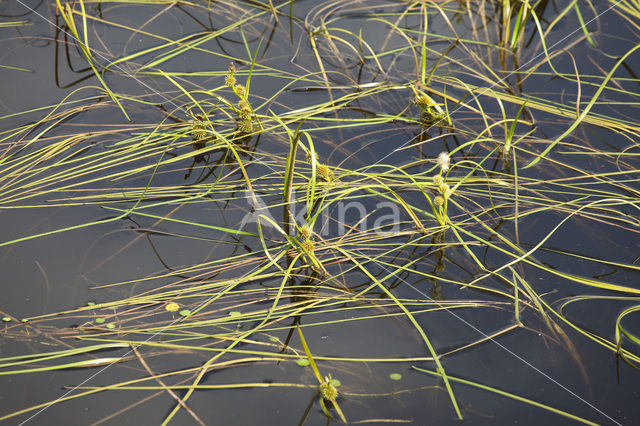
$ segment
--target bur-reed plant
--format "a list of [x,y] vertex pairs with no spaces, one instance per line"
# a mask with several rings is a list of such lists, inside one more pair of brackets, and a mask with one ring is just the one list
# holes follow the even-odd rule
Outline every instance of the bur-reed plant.
[[[1,413],[0,419],[15,419],[53,404],[70,404],[101,392],[159,392],[170,396],[170,406],[158,423],[178,422],[183,412],[197,422],[207,423],[208,410],[196,401],[206,391],[264,393],[266,401],[280,391],[308,392],[309,407],[278,407],[302,413],[301,424],[316,412],[328,418],[334,410],[341,421],[407,420],[400,411],[367,413],[356,406],[383,395],[391,401],[413,393],[426,402],[446,394],[446,408],[429,413],[434,419],[474,417],[465,388],[505,398],[589,425],[601,419],[575,405],[563,405],[560,398],[513,388],[499,373],[495,381],[461,368],[457,357],[482,357],[482,348],[508,335],[515,340],[540,336],[536,343],[562,348],[578,370],[585,361],[576,347],[587,344],[638,367],[637,335],[626,323],[637,311],[639,291],[629,278],[640,271],[630,254],[612,255],[623,247],[609,233],[638,235],[637,121],[620,106],[635,108],[637,78],[620,74],[638,48],[630,45],[625,52],[588,71],[565,66],[568,52],[591,39],[591,7],[573,1],[551,17],[547,2],[439,2],[387,3],[371,14],[369,2],[320,2],[302,13],[295,2],[142,3],[85,1],[55,4],[68,30],[71,59],[87,63],[97,84],[72,89],[58,102],[0,118],[20,122],[0,132],[0,208],[16,212],[59,209],[99,209],[96,219],[50,229],[27,229],[0,242],[8,249],[99,227],[130,233],[132,239],[117,251],[129,254],[145,246],[159,261],[154,272],[96,283],[96,303],[20,318],[1,305],[5,337],[19,342],[33,339],[58,347],[0,358],[0,375],[20,377],[70,369],[137,366],[142,376],[83,385],[75,393]],[[377,227],[359,227],[374,211],[345,224],[335,212],[350,202],[370,206],[380,200],[397,208],[398,217]],[[575,305],[616,300],[621,310],[602,332],[565,312]],[[129,23],[125,12],[136,5],[153,12],[147,23],[167,18],[200,28],[178,36]],[[585,31],[580,40],[560,51],[550,43],[554,27],[570,22],[574,16]],[[400,383],[381,390],[376,378],[390,365],[403,367],[420,385]],[[576,227],[594,235],[609,253],[595,253],[566,245]],[[481,321],[485,312],[499,323],[484,334],[460,333],[460,317]],[[119,51],[102,29],[106,28],[146,40],[140,48]],[[116,90],[118,78],[147,80],[155,90],[132,94]],[[322,332],[348,335],[348,341],[322,350]],[[559,79],[576,95],[569,100],[543,87]],[[594,129],[627,144],[599,146],[589,134]],[[102,125],[101,117],[115,109],[133,120]],[[170,370],[152,361],[178,355],[183,364]],[[300,359],[307,359],[313,376],[298,375]],[[190,247],[188,260],[174,255],[176,245]],[[638,21],[625,1],[625,19],[634,28]],[[234,380],[209,378],[229,371],[239,372]],[[265,377],[264,366],[276,368],[280,377]],[[341,386],[319,371],[330,372],[345,383]],[[596,269],[623,271],[600,276]],[[135,229],[123,231],[123,223],[136,223]],[[179,67],[193,59],[201,66]],[[600,168],[584,167],[582,157]],[[99,261],[111,268],[112,257]]]

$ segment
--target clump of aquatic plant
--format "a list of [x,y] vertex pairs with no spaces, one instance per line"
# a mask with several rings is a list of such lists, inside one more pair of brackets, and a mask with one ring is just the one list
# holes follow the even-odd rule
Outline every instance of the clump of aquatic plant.
[[433,100],[430,96],[425,93],[416,94],[416,97],[414,101],[419,108],[420,112],[420,120],[424,126],[429,127],[433,125],[442,125],[447,116],[442,107]]
[[[500,373],[481,380],[452,360],[453,355],[473,357],[500,337],[523,338],[565,354],[587,379],[590,371],[576,347],[595,347],[638,367],[637,335],[627,323],[638,311],[639,290],[630,284],[640,268],[609,232],[638,236],[638,224],[636,76],[614,74],[637,49],[606,56],[590,71],[559,65],[571,61],[573,44],[558,51],[545,38],[576,16],[588,43],[595,24],[583,21],[592,8],[572,1],[549,17],[548,2],[388,2],[375,15],[362,12],[372,1],[317,3],[298,16],[297,3],[171,2],[161,5],[80,1],[55,4],[70,34],[58,42],[68,64],[85,63],[88,85],[74,88],[54,105],[34,105],[32,109],[0,117],[6,125],[0,137],[0,209],[33,214],[59,209],[76,222],[53,228],[30,228],[0,241],[7,257],[22,243],[34,250],[46,239],[89,230],[99,232],[94,248],[116,233],[118,246],[98,260],[83,262],[83,276],[100,296],[96,303],[19,316],[0,304],[4,337],[24,344],[24,354],[0,358],[0,375],[35,375],[112,365],[128,377],[87,382],[70,394],[0,413],[0,419],[15,419],[54,405],[81,406],[90,395],[115,391],[167,396],[171,404],[157,423],[181,422],[180,413],[203,425],[211,409],[192,395],[227,391],[257,393],[265,400],[282,392],[307,392],[311,401],[300,422],[315,414],[345,420],[340,404],[353,422],[409,422],[402,400],[416,394],[423,401],[446,400],[445,409],[426,410],[432,421],[475,416],[457,397],[462,386],[585,423],[604,419],[545,392],[524,399]],[[579,303],[618,303],[622,313],[609,322],[567,312]],[[593,232],[609,253],[595,254],[566,244],[577,229]],[[102,36],[105,28],[142,40],[142,48],[120,49]],[[185,35],[151,33],[155,19],[189,22]],[[148,9],[154,18],[135,28],[117,12],[134,6]],[[405,367],[404,381],[380,385],[389,364]],[[133,258],[142,266],[117,279],[119,256]],[[147,83],[141,93],[117,92],[123,78]],[[103,124],[109,110],[121,111],[136,120]],[[574,98],[544,88],[560,81],[572,85]],[[102,419],[118,422],[118,415],[138,408],[139,399]],[[625,20],[638,29],[634,8],[624,1]],[[589,136],[591,131],[611,138],[605,148]],[[487,311],[495,321],[489,331],[479,320]],[[178,69],[193,58],[201,60],[199,69]],[[312,355],[301,330],[319,343]],[[73,209],[80,209],[95,220],[78,219]],[[320,372],[316,362],[349,385]],[[357,339],[332,339],[352,332],[357,327]],[[389,398],[389,404],[375,404],[376,398]],[[359,213],[353,222],[345,212]],[[180,366],[165,361],[180,358]]]

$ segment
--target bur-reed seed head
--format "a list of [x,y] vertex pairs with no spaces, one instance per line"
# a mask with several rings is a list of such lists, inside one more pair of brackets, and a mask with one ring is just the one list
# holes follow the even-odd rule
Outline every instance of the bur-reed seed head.
[[225,86],[230,87],[234,87],[235,83],[236,85],[236,80],[234,76],[235,70],[236,72],[235,66],[233,62],[230,62],[228,69],[228,73],[225,78]]
[[311,229],[306,225],[303,225],[300,229],[300,235],[304,240],[308,240],[311,237],[312,233]]
[[318,164],[317,168],[317,172],[318,176],[328,182],[330,182],[334,179],[334,175],[330,168],[327,165],[323,164]]
[[443,197],[448,198],[451,194],[451,190],[448,184],[444,183],[439,187],[439,189]]
[[443,173],[447,171],[449,171],[448,170],[450,166],[450,161],[451,159],[449,154],[445,152],[441,152],[438,156],[436,162],[437,160],[437,164],[441,167]]
[[314,252],[314,248],[315,248],[313,243],[310,239],[306,239],[301,245],[301,246],[305,252],[312,253]]
[[236,83],[236,78],[232,75],[227,75],[225,78],[225,86],[229,87],[233,87]]
[[249,121],[252,119],[252,113],[251,111],[246,109],[242,109],[241,111],[240,109],[239,115],[241,119]]
[[335,386],[331,382],[331,377],[326,375],[324,382],[320,386],[320,392],[322,396],[325,400],[331,401],[335,401],[338,395],[338,392]]
[[242,119],[238,124],[238,130],[243,133],[251,133],[253,130],[253,125],[251,121],[252,120],[248,120]]
[[[306,160],[308,163],[312,163],[312,160],[311,153],[309,150],[306,155]],[[315,160],[318,161],[318,156],[317,152],[314,151],[315,156]]]
[[192,125],[191,128],[191,136],[194,141],[197,141],[206,138],[207,136],[205,121],[205,116],[198,114],[194,116],[194,120],[191,120]]
[[434,105],[435,104],[434,102],[429,96],[425,95],[420,95],[422,96],[418,96],[415,100],[415,103],[423,110],[428,108]]

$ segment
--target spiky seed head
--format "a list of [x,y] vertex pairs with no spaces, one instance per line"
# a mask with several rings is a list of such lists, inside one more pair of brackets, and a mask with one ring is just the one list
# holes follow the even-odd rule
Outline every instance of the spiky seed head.
[[[306,159],[306,160],[308,163],[312,163],[312,161],[311,152],[307,152]],[[317,152],[314,151],[315,160],[318,161],[318,156]]]
[[444,180],[442,176],[440,175],[436,175],[433,177],[433,181],[436,186],[440,187],[444,182]]
[[243,97],[245,96],[246,90],[244,86],[240,84],[237,84],[235,87],[235,91],[238,96]]
[[306,239],[301,245],[301,246],[305,252],[313,253],[315,248],[313,243],[310,239]]
[[419,96],[415,99],[415,103],[422,109],[426,109],[430,107],[436,103],[428,96],[426,95],[422,95],[420,96]]
[[322,396],[325,400],[331,401],[335,401],[338,395],[338,392],[335,386],[331,382],[331,377],[328,375],[320,386],[320,392]]
[[199,113],[194,116],[194,120],[191,120],[192,125],[191,128],[191,136],[194,141],[200,140],[206,138],[207,136],[205,121],[205,117]]
[[318,164],[317,167],[317,173],[320,177],[325,178],[328,174],[329,169],[327,165],[323,164]]
[[448,199],[450,196],[452,192],[448,184],[444,183],[439,188],[440,192],[445,199]]
[[238,102],[238,108],[242,111],[251,111],[251,107],[248,101],[247,101],[243,99]]
[[236,78],[231,74],[230,74],[225,77],[225,86],[229,87],[233,87],[236,83]]
[[250,105],[248,101],[247,101],[243,99],[239,101],[238,106],[239,110],[238,115],[245,121],[251,121],[253,113]]
[[443,173],[444,172],[448,171],[450,164],[451,159],[448,153],[444,152],[442,152],[438,155],[437,159],[437,163],[441,168]]
[[441,196],[436,196],[433,201],[435,205],[439,207],[443,205],[445,201],[445,199]]
[[252,113],[251,111],[246,109],[242,109],[241,111],[240,109],[239,115],[242,120],[251,121],[252,117]]
[[230,62],[228,69],[229,73],[232,75],[236,72],[236,68],[235,67],[234,62]]
[[193,141],[199,141],[206,138],[207,137],[207,133],[204,128],[199,128],[201,127],[193,126],[191,136]]
[[333,180],[334,176],[333,172],[331,170],[327,165],[323,164],[319,164],[317,167],[317,172],[318,176],[328,182],[330,182]]
[[253,130],[253,125],[251,121],[252,120],[248,120],[242,119],[238,124],[238,130],[243,133],[251,133]]
[[300,234],[304,240],[308,240],[311,237],[312,233],[311,229],[306,225],[303,225],[300,229]]

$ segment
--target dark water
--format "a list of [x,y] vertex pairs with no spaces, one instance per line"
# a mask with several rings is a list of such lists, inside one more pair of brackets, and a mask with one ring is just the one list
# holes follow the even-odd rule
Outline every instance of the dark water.
[[[175,269],[240,254],[222,233],[136,215],[119,220],[0,247],[3,292],[0,301],[1,313],[19,319],[73,309],[92,301],[104,303],[177,281],[172,275],[137,284],[97,290],[93,287],[159,275]],[[600,424],[637,424],[640,418],[638,372],[568,326],[562,326],[563,339],[554,338],[539,314],[526,308],[522,320],[526,326],[442,359],[449,375],[477,382],[552,406]],[[55,14],[55,1],[0,2],[0,21],[27,20],[23,26],[0,28],[0,65],[24,68],[28,71],[1,68],[0,130],[7,131],[43,118],[52,106],[80,87],[89,86],[73,96],[81,105],[90,105],[100,84],[73,46],[66,50],[61,18]],[[441,379],[411,370],[411,366],[434,370],[433,362],[367,362],[319,361],[319,368],[342,380],[340,405],[350,421],[372,419],[369,424],[383,424],[382,419],[399,419],[415,424],[458,424]],[[638,211],[632,207],[620,207],[632,220],[623,228],[575,217],[550,237],[535,257],[552,268],[593,279],[606,274],[606,281],[638,288],[639,272],[557,253],[561,251],[624,264],[638,263]],[[344,310],[312,317],[304,335],[318,356],[366,358],[424,357],[428,354],[412,326],[400,316],[385,316],[365,321],[345,321],[352,312]],[[298,424],[312,402],[305,425],[328,424],[310,388],[256,388],[196,391],[187,403],[207,424]],[[416,137],[416,127],[397,123],[374,126],[320,129],[312,133],[319,156],[334,166],[354,169],[366,167],[384,158],[384,163],[402,165],[418,158],[431,158],[461,142],[449,136],[414,150],[395,151]],[[5,423],[50,424],[160,424],[176,403],[166,392],[128,390],[97,393],[9,419]],[[461,308],[415,315],[439,352],[445,352],[511,327],[514,313],[501,297],[442,284],[443,299],[491,300],[495,307]],[[102,386],[146,375],[137,361],[90,369],[0,376],[0,416],[64,396],[75,386]],[[580,74],[600,76],[637,42],[637,30],[610,10],[593,23],[595,50],[582,37],[575,14],[559,22],[545,40],[551,51],[569,46]],[[75,195],[71,188],[0,204],[2,242],[115,216],[100,205],[56,205],[55,199]],[[158,13],[170,5],[85,3],[91,14],[134,27],[160,14],[141,29],[173,40],[228,24],[238,17],[222,4],[213,7],[217,14],[197,16],[198,9],[185,4]],[[290,32],[285,18],[275,27],[267,12],[246,32],[252,50],[261,46],[259,63],[300,76],[318,65],[299,24]],[[566,424],[573,421],[542,409],[459,383],[453,389],[468,424]],[[63,317],[28,327],[11,323],[12,333],[0,334],[0,357],[58,350],[77,343],[68,337],[83,318]],[[317,383],[311,371],[291,363],[256,362],[206,373],[204,383]],[[239,191],[229,193],[230,203],[205,202],[153,209],[156,216],[176,215],[179,219],[235,228],[250,207]],[[104,75],[114,92],[143,96],[180,113],[175,87],[158,75],[136,74],[125,63],[118,72]],[[190,51],[163,64],[163,71],[225,71],[230,56],[247,57],[240,33],[201,46],[221,56]],[[628,300],[599,300],[569,304],[563,313],[582,328],[612,340],[618,313],[634,304]],[[93,23],[91,36],[101,64],[156,45],[158,41],[144,34]],[[403,82],[413,64],[403,55],[393,69],[399,74],[381,76],[370,60],[362,67],[347,48],[340,60],[327,58],[326,69],[334,72],[337,85],[376,81]],[[577,284],[523,263],[518,271],[540,294],[551,293],[550,302],[577,295],[615,295]],[[192,186],[214,182],[218,172],[207,161],[189,158],[154,174],[154,185]],[[127,123],[119,110],[112,106],[81,111],[48,133],[51,137]],[[512,74],[507,81],[522,92],[570,105],[576,100],[575,83],[540,74],[519,85]],[[379,24],[362,16],[373,8],[366,2],[350,11],[335,14],[331,25],[355,31],[362,28],[371,46],[380,46],[387,35]],[[602,127],[583,125],[571,137],[574,143],[616,153],[637,142]],[[521,218],[517,236],[523,249],[530,249],[567,215],[552,211]],[[160,355],[157,349],[141,348],[157,372],[203,365],[209,356],[187,351]],[[433,282],[408,272],[388,280],[397,298],[428,300],[435,294]],[[407,90],[397,90],[363,100],[359,107],[370,115],[399,112],[406,106]],[[300,90],[283,93],[270,107],[276,114],[328,100],[327,92]],[[614,161],[555,149],[554,157],[579,169],[602,173],[618,172]],[[471,281],[478,271],[464,249],[449,249],[443,278]],[[572,170],[552,166],[522,170],[520,177],[549,180],[539,191],[554,190],[553,179],[571,177]],[[561,134],[572,120],[537,111],[538,138]],[[618,70],[616,86],[637,94],[637,52]],[[132,126],[158,122],[166,117],[160,108],[128,105]],[[287,153],[283,140],[266,135],[255,141],[257,160]],[[634,105],[596,104],[592,111],[636,123],[637,109]],[[252,94],[267,99],[281,86],[281,79],[258,72],[252,83]],[[617,178],[638,191],[636,157],[625,157]],[[462,129],[481,131],[485,127],[470,110],[462,109],[451,116]],[[219,86],[221,73],[215,76],[187,75],[179,80],[191,89]],[[399,251],[398,259],[422,256],[429,260],[414,267],[416,272],[433,273],[438,253]],[[317,2],[296,0],[293,14],[319,24]],[[473,247],[472,251],[494,269],[509,260],[498,252]],[[87,150],[96,153],[122,136],[102,133]],[[450,27],[434,13],[429,31],[444,36],[452,34]],[[536,38],[522,54],[521,63],[541,60]],[[144,187],[151,177],[149,172],[125,179],[124,187]],[[564,73],[574,72],[570,55],[559,55],[553,65]],[[467,16],[460,16],[455,27],[460,38],[472,37]],[[344,277],[357,292],[368,283],[364,276],[353,272]],[[89,187],[93,190],[120,188],[124,183],[104,178]],[[270,168],[257,161],[247,169],[251,177],[265,176]],[[564,5],[549,2],[542,22],[548,24]],[[515,227],[509,223],[493,224],[515,241]],[[256,291],[279,286],[278,278],[255,284]],[[195,423],[182,409],[174,419],[175,424]],[[595,93],[596,86],[582,85],[582,103]],[[461,47],[450,55],[475,67]],[[637,315],[624,320],[630,330],[640,331]],[[256,241],[245,241],[242,252],[262,250]],[[589,188],[629,194],[605,183]],[[336,221],[329,222],[328,237],[339,234]],[[100,356],[121,356],[127,349],[100,352]],[[354,209],[344,216],[348,224],[357,221]],[[131,164],[152,164],[158,158],[142,158]],[[500,112],[495,102],[486,105],[488,114]],[[419,24],[411,16],[402,22],[408,28]],[[272,332],[284,341],[289,330],[281,329]],[[230,278],[249,271],[237,269],[225,272]],[[594,9],[604,11],[611,3],[598,1]],[[371,305],[363,309],[372,316],[381,310]],[[389,380],[390,373],[402,373],[402,381]],[[390,46],[403,44],[400,37],[390,37]],[[370,209],[380,200],[374,198],[363,201]],[[174,235],[197,235],[201,240],[178,238]],[[395,10],[382,1],[379,12]],[[621,93],[621,103],[638,97]],[[500,282],[489,277],[487,285],[501,287]],[[407,192],[407,200],[417,200],[420,194]],[[441,41],[430,46],[441,51],[446,47]],[[500,71],[498,57],[487,59]],[[385,70],[392,58],[379,58]],[[301,81],[296,88],[316,85]],[[4,146],[24,134],[2,141]],[[372,272],[387,275],[382,266]],[[527,40],[535,28],[527,26]],[[135,59],[145,64],[151,56]],[[266,342],[264,334],[254,338]]]

